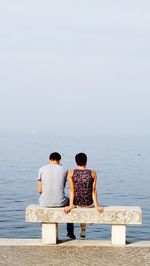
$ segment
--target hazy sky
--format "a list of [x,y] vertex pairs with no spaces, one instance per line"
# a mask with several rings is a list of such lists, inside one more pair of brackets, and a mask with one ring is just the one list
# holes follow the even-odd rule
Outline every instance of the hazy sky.
[[75,133],[114,134],[150,134],[150,125],[149,121],[150,107],[150,9],[150,0],[125,0],[121,1],[115,0],[46,0],[4,0],[0,0],[0,131],[25,131],[29,132],[33,130],[42,131]]

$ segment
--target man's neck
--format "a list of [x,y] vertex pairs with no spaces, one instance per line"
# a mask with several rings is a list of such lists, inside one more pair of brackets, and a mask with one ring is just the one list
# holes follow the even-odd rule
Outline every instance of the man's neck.
[[49,164],[53,164],[58,165],[60,164],[60,161],[49,160]]

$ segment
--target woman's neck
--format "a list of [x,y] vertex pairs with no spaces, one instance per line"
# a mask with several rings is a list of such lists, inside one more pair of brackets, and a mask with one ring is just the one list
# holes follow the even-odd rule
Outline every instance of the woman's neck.
[[84,166],[77,166],[77,169],[81,170],[85,170],[86,169],[86,165]]

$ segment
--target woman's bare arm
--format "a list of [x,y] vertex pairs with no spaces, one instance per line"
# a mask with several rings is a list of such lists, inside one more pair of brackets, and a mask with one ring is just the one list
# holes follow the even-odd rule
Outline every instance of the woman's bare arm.
[[73,172],[74,171],[70,170],[68,172],[68,178],[70,190],[70,203],[68,207],[67,205],[64,209],[64,212],[67,213],[71,211],[71,209],[75,206],[73,205],[74,199],[74,187],[72,178],[73,174]]
[[93,180],[92,195],[93,201],[96,209],[101,213],[104,211],[104,208],[99,206],[97,194],[96,185],[97,180],[97,176],[95,171],[92,171],[91,173]]

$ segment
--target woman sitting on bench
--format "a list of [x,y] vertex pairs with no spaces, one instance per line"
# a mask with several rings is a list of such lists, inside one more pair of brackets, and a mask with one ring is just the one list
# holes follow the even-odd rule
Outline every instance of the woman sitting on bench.
[[[87,163],[87,158],[86,154],[82,153],[80,153],[75,156],[75,160],[78,167],[74,170],[69,170],[68,173],[68,178],[70,189],[70,205],[64,208],[64,213],[69,213],[73,207],[95,207],[101,214],[104,210],[104,208],[99,206],[97,197],[96,184],[97,176],[95,171],[87,169],[86,167]],[[81,238],[85,238],[86,236],[85,232],[86,230],[86,224],[81,223],[83,224],[80,224],[81,230],[81,235],[80,233]]]

